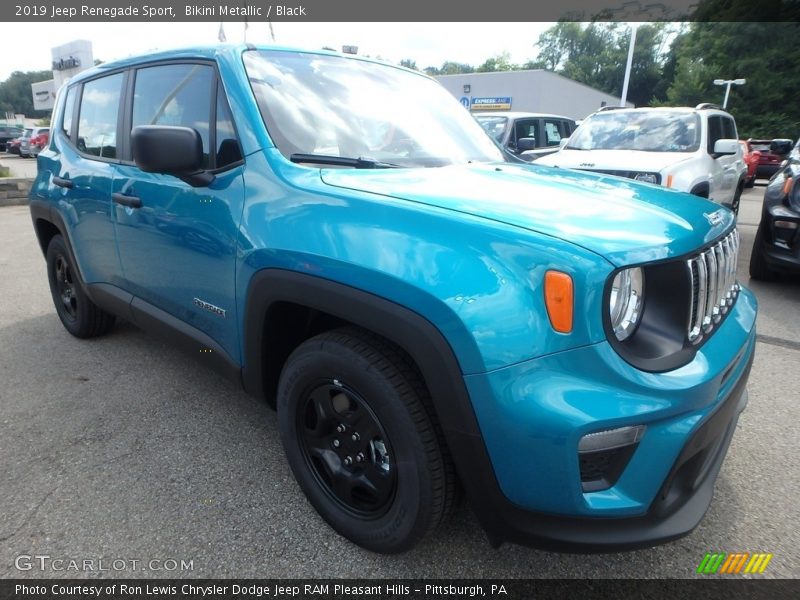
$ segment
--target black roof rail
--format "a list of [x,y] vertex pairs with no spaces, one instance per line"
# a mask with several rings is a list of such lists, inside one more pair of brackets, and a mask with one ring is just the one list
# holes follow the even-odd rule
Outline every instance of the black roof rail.
[[725,110],[720,106],[716,104],[712,103],[700,103],[694,108],[697,110]]

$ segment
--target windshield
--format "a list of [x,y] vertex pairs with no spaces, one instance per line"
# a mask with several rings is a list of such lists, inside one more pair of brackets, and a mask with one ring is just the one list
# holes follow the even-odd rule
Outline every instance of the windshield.
[[698,150],[700,142],[700,120],[696,114],[688,112],[648,110],[646,111],[627,111],[598,113],[583,121],[568,143],[567,148],[583,150],[607,149],[614,150],[632,150],[656,152],[693,152]]
[[458,101],[434,80],[396,68],[345,57],[281,51],[249,51],[244,54],[245,66],[268,133],[280,151],[288,158],[295,154],[312,154],[370,159],[405,167],[434,167],[457,163],[503,161],[502,153]]
[[499,116],[478,116],[476,119],[486,132],[499,143],[502,143],[503,138],[508,122],[508,118]]

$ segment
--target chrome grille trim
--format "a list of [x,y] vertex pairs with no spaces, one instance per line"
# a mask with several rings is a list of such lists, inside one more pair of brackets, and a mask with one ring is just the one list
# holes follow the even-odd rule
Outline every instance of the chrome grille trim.
[[736,271],[740,239],[736,229],[704,251],[686,260],[686,264],[690,283],[690,297],[689,318],[687,326],[687,338],[692,344],[697,344],[709,334],[734,304],[740,289],[736,279]]

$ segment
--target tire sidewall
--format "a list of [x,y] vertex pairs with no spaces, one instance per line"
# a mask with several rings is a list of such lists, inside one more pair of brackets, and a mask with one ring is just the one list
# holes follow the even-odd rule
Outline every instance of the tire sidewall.
[[[52,297],[58,315],[65,328],[73,335],[81,335],[86,325],[87,315],[86,316],[87,301],[78,272],[73,261],[62,236],[56,235],[50,240],[46,253],[48,278]],[[75,316],[70,315],[66,310],[58,293],[56,281],[56,260],[60,255],[67,264],[72,274],[74,293],[76,297],[76,312]]]
[[[432,496],[426,456],[413,421],[401,397],[388,380],[357,352],[343,345],[313,340],[304,344],[288,360],[280,381],[277,404],[279,428],[289,463],[300,486],[321,516],[337,531],[360,546],[383,553],[400,552],[412,547],[428,530],[430,517],[425,507],[430,505]],[[390,506],[384,514],[375,518],[359,517],[347,512],[323,490],[304,457],[297,426],[297,406],[305,401],[304,392],[321,379],[337,380],[361,395],[380,422],[387,436],[391,450],[392,466],[397,469],[396,491]]]

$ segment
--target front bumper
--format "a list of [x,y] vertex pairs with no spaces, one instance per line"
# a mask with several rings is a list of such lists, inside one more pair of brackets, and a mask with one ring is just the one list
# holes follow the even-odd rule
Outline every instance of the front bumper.
[[[739,415],[747,403],[746,385],[755,349],[755,298],[744,289],[731,313],[717,332],[701,347],[692,363],[668,373],[644,373],[625,363],[605,342],[551,355],[490,373],[466,378],[493,472],[466,475],[496,481],[498,490],[485,485],[486,493],[472,500],[481,523],[494,542],[509,541],[566,551],[615,551],[655,545],[686,535],[700,522],[712,499],[714,483],[733,435]],[[645,425],[648,429],[618,480],[608,489],[586,493],[581,486],[577,448],[579,439],[587,433],[631,425]]]

